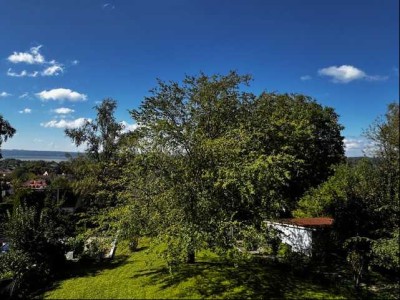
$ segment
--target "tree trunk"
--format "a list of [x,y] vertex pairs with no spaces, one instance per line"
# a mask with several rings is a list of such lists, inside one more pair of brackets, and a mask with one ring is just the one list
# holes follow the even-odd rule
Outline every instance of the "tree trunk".
[[195,252],[191,250],[190,250],[187,255],[187,261],[185,261],[189,264],[191,264],[195,263]]

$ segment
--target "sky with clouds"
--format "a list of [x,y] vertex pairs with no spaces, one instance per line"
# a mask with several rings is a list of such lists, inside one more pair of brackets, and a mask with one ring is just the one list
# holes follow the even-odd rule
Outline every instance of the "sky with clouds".
[[17,130],[17,134],[1,146],[4,149],[52,150],[71,151],[77,150],[64,135],[64,128],[74,128],[95,117],[92,107],[105,98],[112,97],[118,101],[117,119],[125,125],[127,130],[133,129],[135,125],[127,110],[138,107],[143,99],[156,84],[156,78],[180,81],[185,74],[194,75],[202,71],[209,74],[227,72],[232,69],[253,75],[254,79],[248,90],[257,93],[264,91],[284,93],[302,93],[314,97],[319,103],[335,108],[345,128],[343,132],[347,156],[359,156],[370,144],[361,134],[378,116],[384,114],[388,103],[399,100],[399,2],[395,0],[301,0],[220,0],[118,1],[80,1],[74,0],[44,1],[2,0],[0,4],[0,112]]

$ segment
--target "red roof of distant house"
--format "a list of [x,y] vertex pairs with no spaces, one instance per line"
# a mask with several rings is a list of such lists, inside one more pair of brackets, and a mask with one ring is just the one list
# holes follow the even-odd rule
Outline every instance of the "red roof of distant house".
[[26,187],[28,187],[32,189],[45,189],[47,187],[47,183],[43,180],[29,180],[23,185]]
[[323,217],[320,217],[316,218],[302,218],[282,219],[277,222],[293,225],[304,227],[325,227],[332,226],[334,221],[334,219],[333,218]]

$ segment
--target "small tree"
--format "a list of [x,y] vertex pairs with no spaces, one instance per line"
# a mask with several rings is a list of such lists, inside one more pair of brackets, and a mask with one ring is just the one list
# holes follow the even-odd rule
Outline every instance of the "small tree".
[[0,159],[2,158],[1,151],[1,144],[6,141],[14,135],[16,131],[10,124],[8,121],[4,119],[2,115],[0,113]]
[[[0,113],[0,160],[2,157],[1,150],[1,146],[3,142],[7,141],[7,139],[12,137],[15,134],[16,130],[12,127],[8,121],[4,119],[2,115]],[[0,183],[0,202],[2,201],[3,183],[1,178]]]
[[347,260],[353,275],[354,287],[358,290],[360,286],[361,280],[367,271],[371,253],[371,240],[367,238],[358,236],[348,239],[344,244],[344,246],[347,251]]
[[83,200],[84,207],[92,209],[102,208],[115,205],[117,200],[117,194],[119,191],[118,179],[120,174],[120,167],[124,162],[119,159],[118,154],[118,150],[123,128],[123,125],[115,120],[114,114],[117,107],[117,102],[112,99],[104,99],[100,105],[94,107],[97,114],[95,121],[90,121],[86,120],[84,125],[78,128],[68,129],[65,130],[66,135],[78,146],[85,145],[87,157],[80,157],[73,160],[70,165],[76,180],[73,186]]
[[77,147],[83,144],[86,146],[86,152],[88,156],[98,162],[105,161],[109,161],[116,154],[116,150],[123,127],[121,123],[116,122],[114,115],[118,103],[112,99],[104,99],[100,104],[94,107],[97,113],[96,119],[93,122],[88,120],[85,121],[84,125],[78,128],[66,129],[65,134],[73,140]]
[[10,251],[1,257],[4,269],[10,273],[14,280],[15,293],[26,297],[28,293],[33,291],[49,281],[61,267],[65,260],[64,256],[63,245],[60,240],[64,237],[65,225],[61,222],[62,218],[57,210],[46,208],[40,211],[33,207],[22,205],[16,207],[5,227],[5,234],[8,238],[10,242]]

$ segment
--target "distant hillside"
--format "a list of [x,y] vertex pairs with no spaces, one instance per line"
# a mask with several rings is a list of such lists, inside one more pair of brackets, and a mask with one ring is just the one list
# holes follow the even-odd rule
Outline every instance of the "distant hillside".
[[374,164],[377,160],[378,159],[371,157],[362,156],[360,157],[347,157],[347,162],[352,165],[355,164],[362,159],[366,159],[372,161]]

